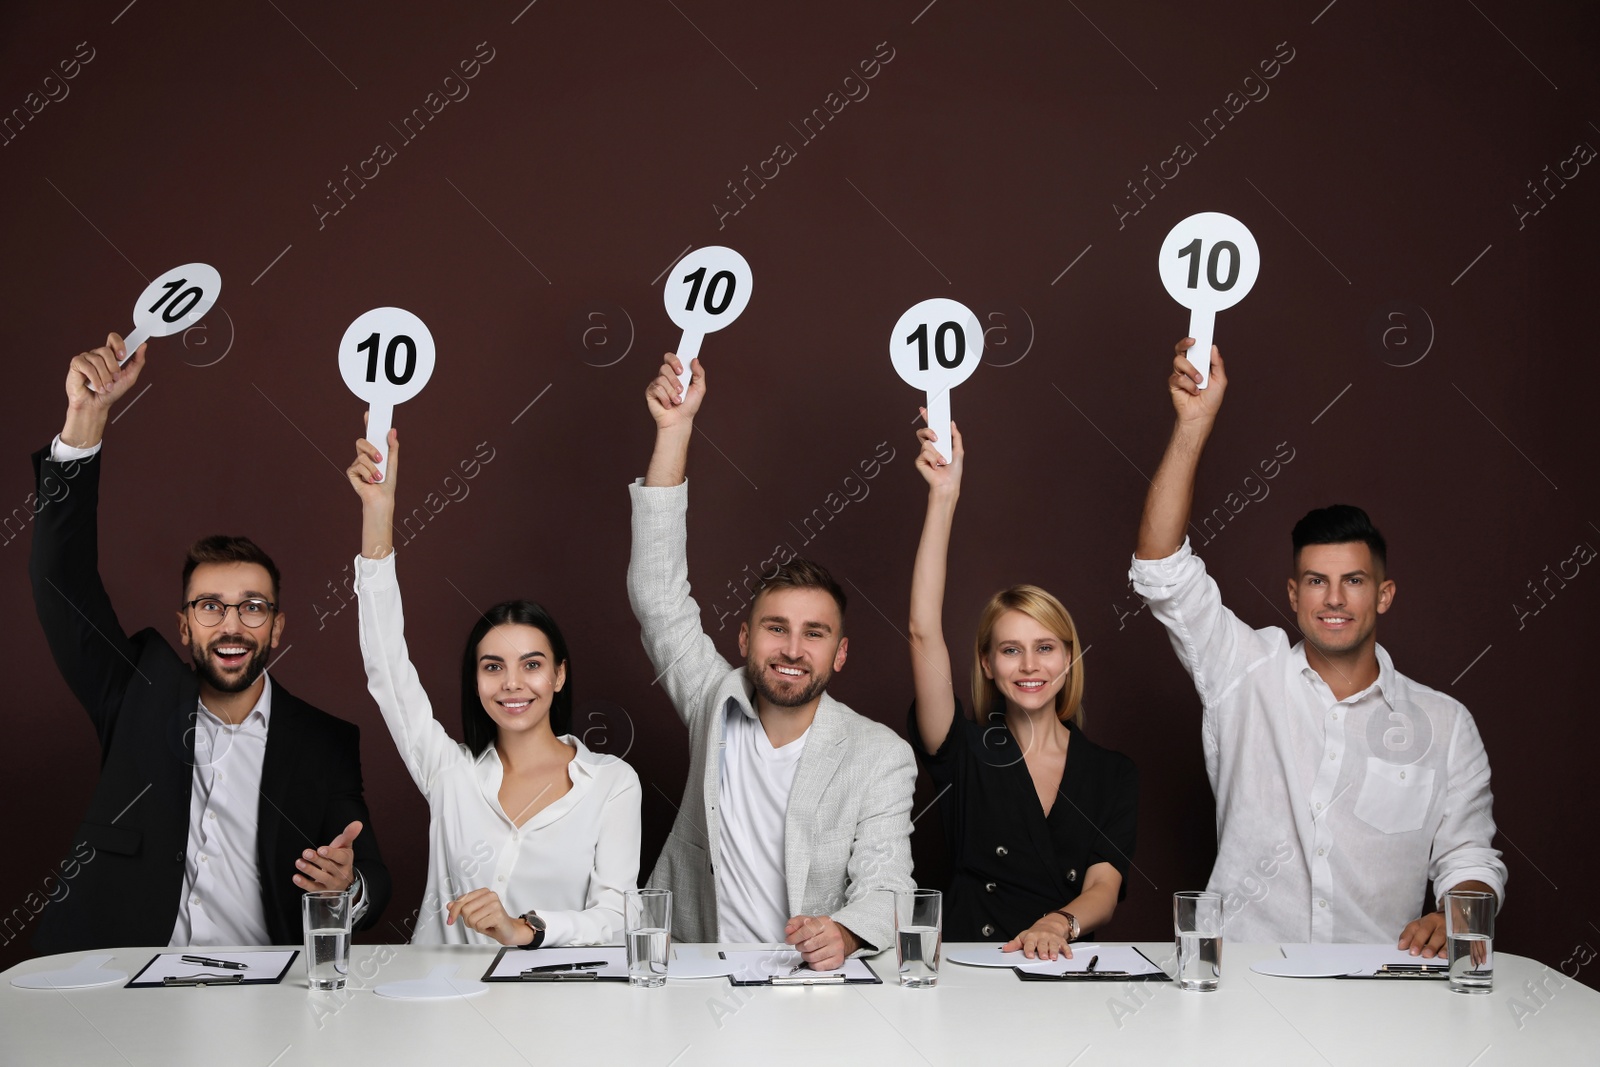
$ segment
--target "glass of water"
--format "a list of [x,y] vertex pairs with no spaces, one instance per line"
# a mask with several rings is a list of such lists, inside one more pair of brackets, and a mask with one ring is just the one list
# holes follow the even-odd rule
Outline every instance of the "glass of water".
[[1188,991],[1216,991],[1220,977],[1223,934],[1223,899],[1219,893],[1200,891],[1183,891],[1174,894],[1174,923],[1178,966],[1177,983],[1180,989]]
[[936,987],[942,946],[942,892],[930,888],[895,892],[898,970],[900,985],[911,987]]
[[345,987],[350,959],[351,912],[348,893],[344,891],[315,891],[305,893],[302,898],[304,953],[310,987],[314,990],[341,990]]
[[625,937],[630,985],[653,988],[663,986],[666,980],[669,959],[672,900],[671,891],[663,889],[637,889],[625,893]]
[[1492,892],[1455,889],[1447,892],[1444,903],[1447,939],[1449,985],[1452,991],[1473,994],[1492,992],[1493,981],[1493,950],[1492,946],[1497,898]]

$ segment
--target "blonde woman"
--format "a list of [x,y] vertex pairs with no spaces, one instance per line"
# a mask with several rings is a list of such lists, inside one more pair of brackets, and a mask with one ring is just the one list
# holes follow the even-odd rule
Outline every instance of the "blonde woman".
[[1111,920],[1134,849],[1137,807],[1137,773],[1131,759],[1095,745],[1083,733],[1083,674],[1078,634],[1061,601],[1037,586],[1016,585],[994,594],[979,618],[970,688],[975,719],[966,718],[952,683],[951,657],[941,627],[948,548],[965,456],[961,436],[952,423],[952,460],[945,463],[934,446],[934,430],[921,429],[917,468],[929,485],[928,509],[913,571],[910,620],[911,657],[916,699],[909,722],[912,744],[938,787],[953,875],[944,902],[943,933],[947,941],[996,941],[1031,958],[1071,957],[1071,942]]

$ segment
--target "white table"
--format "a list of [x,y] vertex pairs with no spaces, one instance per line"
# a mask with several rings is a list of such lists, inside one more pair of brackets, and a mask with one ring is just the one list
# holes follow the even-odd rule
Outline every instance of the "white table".
[[[1183,993],[1170,983],[1023,983],[1011,971],[944,964],[936,989],[903,989],[896,985],[892,953],[871,960],[883,986],[733,987],[724,979],[675,982],[654,991],[601,982],[567,986],[496,984],[483,996],[453,1001],[405,1002],[376,997],[372,985],[424,976],[436,965],[455,962],[464,976],[481,977],[494,951],[461,947],[356,946],[350,987],[343,993],[311,993],[299,958],[282,985],[255,988],[27,990],[9,984],[15,974],[64,968],[84,953],[34,959],[0,975],[0,1064],[288,1067],[301,1064],[598,1065],[781,1064],[946,1064],[1089,1065],[1109,1063],[1208,1064],[1457,1065],[1595,1064],[1600,1061],[1600,993],[1530,959],[1497,952],[1494,993],[1478,996],[1451,993],[1443,982],[1282,979],[1254,974],[1248,964],[1279,952],[1276,945],[1226,945],[1221,989],[1209,994]],[[115,950],[114,968],[135,974],[160,948]],[[1139,944],[1157,962],[1171,956],[1171,944]],[[715,952],[712,946],[676,946],[684,955]]]

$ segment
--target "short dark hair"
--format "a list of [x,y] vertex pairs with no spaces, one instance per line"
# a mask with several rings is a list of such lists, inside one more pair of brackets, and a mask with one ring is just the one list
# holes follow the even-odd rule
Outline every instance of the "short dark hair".
[[188,550],[182,572],[182,595],[187,599],[190,580],[195,569],[203,564],[251,563],[264,567],[271,580],[271,596],[274,602],[279,602],[280,574],[273,560],[249,538],[226,535],[211,535],[196,541]]
[[531,626],[541,631],[549,642],[555,662],[551,669],[566,665],[566,677],[562,688],[552,695],[549,713],[551,731],[558,736],[569,733],[573,706],[573,671],[564,637],[557,623],[542,606],[529,600],[512,600],[496,604],[481,615],[468,635],[462,659],[462,722],[464,741],[475,758],[497,739],[498,728],[483,706],[477,683],[478,648],[485,635],[496,626],[507,624]]
[[846,595],[837,581],[823,565],[807,559],[797,557],[779,566],[774,575],[761,575],[761,582],[754,592],[756,598],[768,590],[786,588],[812,588],[825,590],[837,604],[842,622],[846,609]]
[[1307,545],[1334,544],[1361,542],[1368,546],[1380,574],[1386,570],[1386,542],[1382,534],[1373,524],[1365,511],[1352,505],[1337,504],[1308,512],[1293,528],[1292,535],[1295,567],[1298,571],[1301,549]]

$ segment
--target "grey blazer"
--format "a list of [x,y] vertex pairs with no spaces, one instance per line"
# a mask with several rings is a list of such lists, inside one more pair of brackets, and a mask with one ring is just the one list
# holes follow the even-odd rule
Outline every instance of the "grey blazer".
[[[632,551],[628,575],[629,600],[641,625],[644,646],[666,692],[690,734],[690,769],[682,804],[648,886],[673,890],[673,937],[688,942],[717,942],[719,932],[715,874],[720,860],[718,805],[725,714],[730,700],[750,708],[753,689],[742,666],[733,666],[720,656],[702,627],[700,609],[689,593],[686,545],[687,482],[675,487],[645,487],[640,480],[630,486],[633,508]],[[785,866],[790,914],[829,915],[874,949],[891,947],[895,931],[892,891],[914,888],[908,833],[916,767],[911,747],[890,728],[860,715],[824,693],[796,770],[785,821]]]

